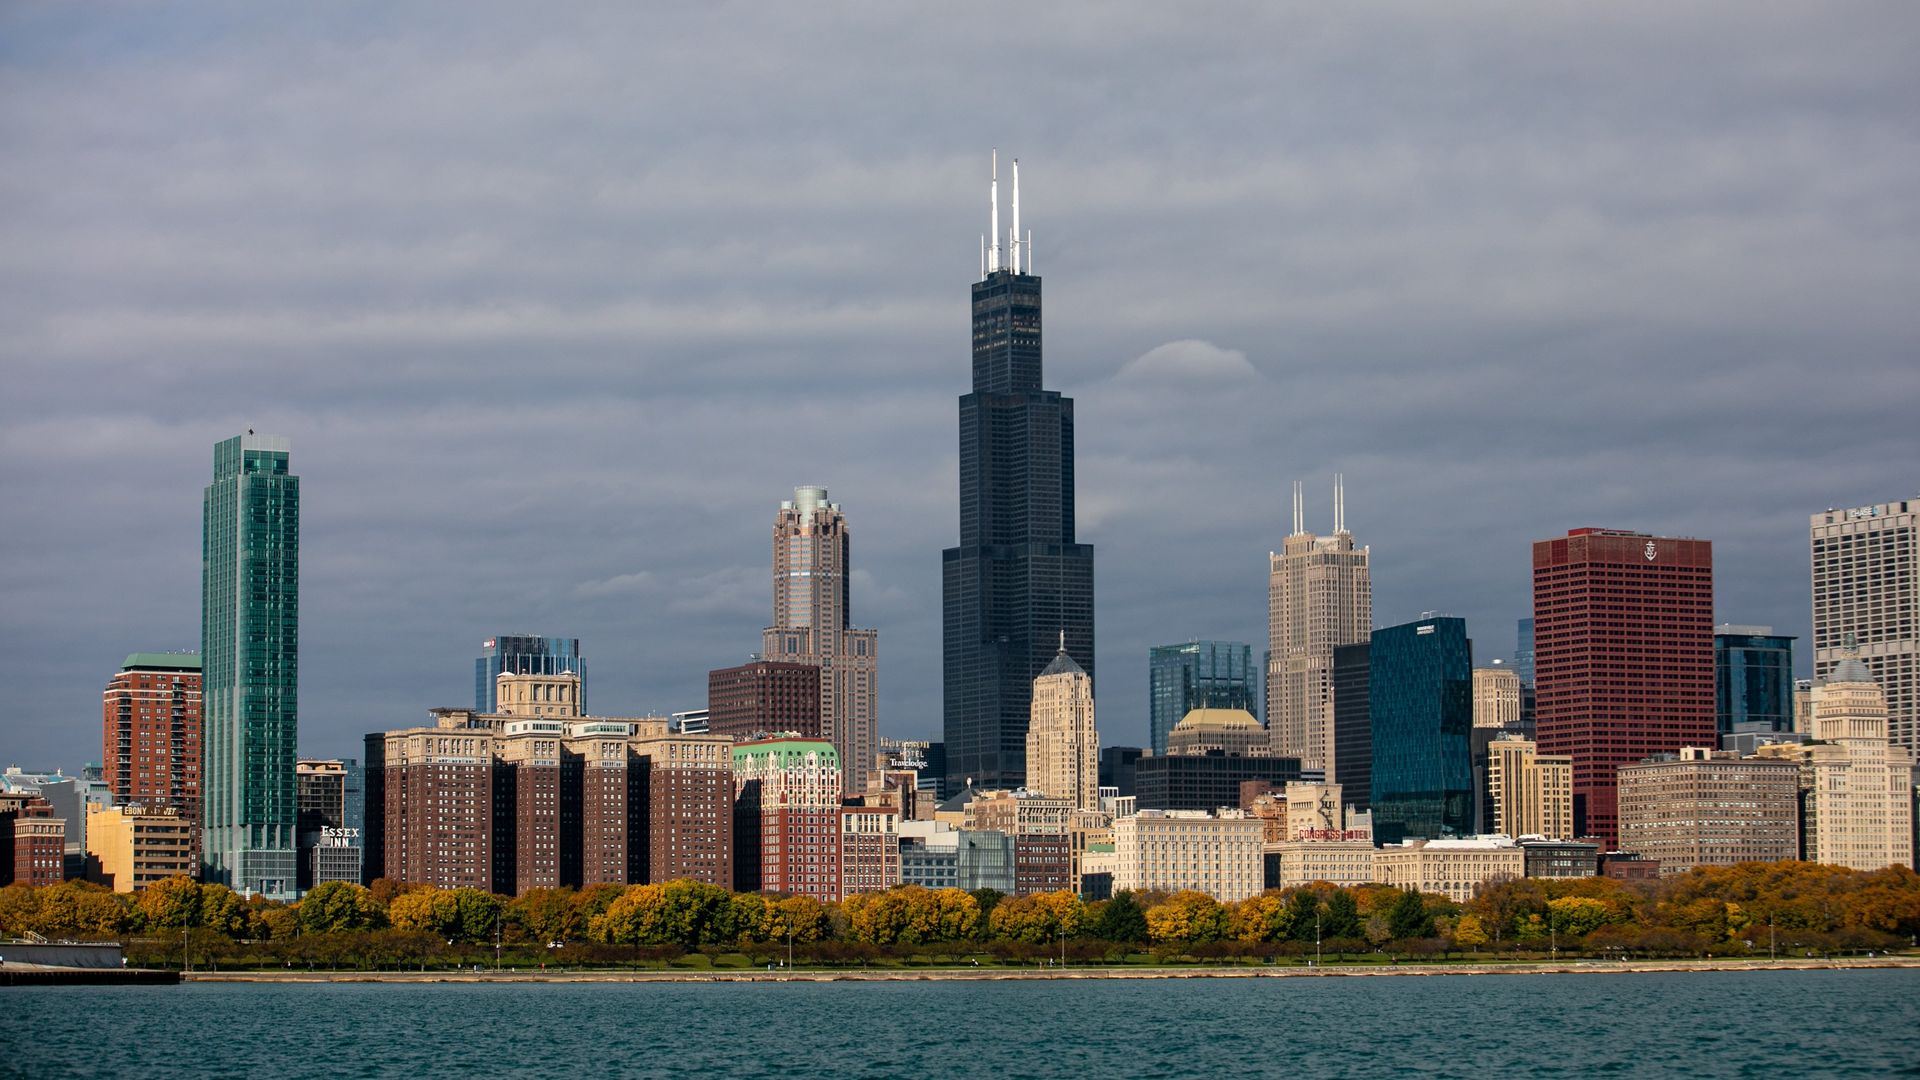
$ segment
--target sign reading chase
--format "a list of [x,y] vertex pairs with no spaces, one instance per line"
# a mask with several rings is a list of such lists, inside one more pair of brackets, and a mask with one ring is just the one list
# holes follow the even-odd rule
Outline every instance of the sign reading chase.
[[357,847],[360,829],[355,828],[323,826],[321,833],[320,846],[327,847]]

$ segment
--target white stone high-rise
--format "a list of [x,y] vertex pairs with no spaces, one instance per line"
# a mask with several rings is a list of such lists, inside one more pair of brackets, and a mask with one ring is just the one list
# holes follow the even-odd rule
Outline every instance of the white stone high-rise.
[[1816,513],[1810,519],[1814,674],[1817,680],[1828,677],[1846,656],[1851,644],[1885,693],[1889,736],[1895,744],[1920,753],[1920,498]]
[[1097,810],[1099,741],[1095,723],[1092,678],[1066,653],[1063,635],[1060,652],[1033,682],[1032,706],[1026,740],[1027,788],[1053,798],[1070,800],[1073,810]]
[[816,665],[820,670],[821,736],[834,745],[841,764],[840,775],[848,793],[864,792],[877,748],[877,631],[852,628],[850,597],[850,528],[838,505],[829,501],[826,487],[796,487],[793,500],[782,503],[773,528],[774,623],[763,631],[763,656],[768,660]]
[[[1269,652],[1267,662],[1267,727],[1273,754],[1299,758],[1305,770],[1326,770],[1333,764],[1332,659],[1334,647],[1369,641],[1372,629],[1370,548],[1356,546],[1344,523],[1344,487],[1336,477],[1334,531],[1321,537],[1305,531],[1301,487],[1296,481],[1293,493],[1293,528],[1281,551],[1269,553]],[[1340,778],[1328,775],[1327,782],[1338,782]]]

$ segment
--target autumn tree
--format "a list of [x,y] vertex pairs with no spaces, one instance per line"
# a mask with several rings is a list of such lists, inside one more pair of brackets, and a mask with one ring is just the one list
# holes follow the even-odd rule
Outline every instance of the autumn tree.
[[1085,917],[1085,906],[1078,896],[1070,891],[1060,891],[1023,895],[1000,901],[991,914],[991,930],[996,938],[1041,945],[1064,936],[1071,937],[1080,934]]
[[1145,912],[1150,938],[1156,944],[1188,945],[1216,941],[1226,937],[1229,929],[1226,910],[1208,894],[1192,890],[1182,890]]
[[1291,916],[1285,897],[1277,892],[1266,892],[1233,905],[1231,912],[1231,934],[1234,939],[1247,943],[1263,943],[1284,941],[1291,935]]

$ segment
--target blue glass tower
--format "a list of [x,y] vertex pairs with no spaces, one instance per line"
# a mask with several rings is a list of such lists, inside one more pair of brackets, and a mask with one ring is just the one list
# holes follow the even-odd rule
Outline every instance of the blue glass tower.
[[1409,838],[1433,839],[1470,834],[1474,819],[1471,741],[1472,721],[1472,659],[1464,619],[1438,617],[1373,631],[1369,653],[1369,705],[1372,740],[1371,799],[1376,841],[1393,844]]
[[1534,619],[1530,617],[1517,620],[1517,640],[1514,664],[1523,686],[1531,690],[1535,684],[1535,642]]
[[1793,730],[1793,636],[1774,634],[1771,626],[1744,626],[1725,624],[1717,627],[1714,635],[1716,720],[1718,734],[1764,731],[1784,732]]
[[570,672],[581,676],[580,705],[584,714],[586,698],[585,662],[580,652],[579,639],[522,635],[500,635],[483,641],[483,654],[475,660],[475,710],[484,713],[493,713],[496,708],[496,680],[501,673],[552,675]]
[[972,391],[959,399],[959,545],[943,551],[943,725],[950,790],[1021,786],[1026,779],[1025,748],[1033,680],[1062,649],[1091,676],[1095,675],[1093,547],[1076,541],[1074,499],[1074,417],[1072,400],[1042,387],[1041,279],[1022,267],[1016,162],[1013,237],[1003,266],[995,179],[993,242],[984,259],[983,278],[972,286]]
[[1165,755],[1171,730],[1190,711],[1201,708],[1236,709],[1257,714],[1260,697],[1249,644],[1229,641],[1190,641],[1183,644],[1159,646],[1150,648],[1150,744],[1154,755]]

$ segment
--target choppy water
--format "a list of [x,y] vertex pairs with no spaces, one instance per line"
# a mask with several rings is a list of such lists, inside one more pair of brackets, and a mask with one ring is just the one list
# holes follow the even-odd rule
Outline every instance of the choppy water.
[[0,1075],[34,1077],[603,1076],[1080,1077],[1365,1076],[1501,1077],[1589,1075],[1727,1077],[1920,1075],[1920,971],[1896,971],[1084,981],[785,984],[203,984],[0,991]]

